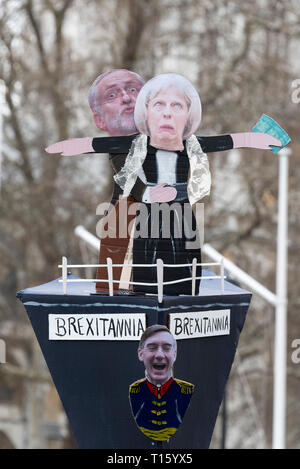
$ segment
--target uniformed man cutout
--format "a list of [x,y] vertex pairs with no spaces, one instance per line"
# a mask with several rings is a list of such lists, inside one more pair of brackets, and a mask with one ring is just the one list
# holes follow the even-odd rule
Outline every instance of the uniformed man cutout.
[[190,383],[174,378],[173,377],[173,366],[176,359],[177,349],[176,341],[166,326],[162,325],[153,325],[146,329],[141,338],[138,349],[138,359],[144,363],[146,377],[137,381],[130,385],[129,394],[132,412],[139,429],[148,437],[157,441],[165,441],[175,434],[182,422],[192,396],[194,391],[194,385]]

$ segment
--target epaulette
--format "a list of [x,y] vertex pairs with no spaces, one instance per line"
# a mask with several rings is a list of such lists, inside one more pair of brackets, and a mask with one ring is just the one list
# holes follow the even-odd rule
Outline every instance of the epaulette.
[[140,387],[141,383],[145,381],[147,379],[145,378],[138,380],[130,385],[129,390],[130,393],[132,394],[136,394],[140,392]]
[[182,380],[176,379],[174,379],[179,386],[180,386],[181,392],[183,394],[193,394],[194,390],[194,386],[193,384]]

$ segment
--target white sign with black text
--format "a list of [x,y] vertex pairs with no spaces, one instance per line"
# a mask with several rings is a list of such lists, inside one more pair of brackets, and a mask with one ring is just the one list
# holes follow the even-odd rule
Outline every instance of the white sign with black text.
[[170,321],[169,327],[172,334],[174,335],[175,339],[182,339],[199,338],[215,336],[228,335],[230,334],[230,312],[229,308],[224,310],[214,310],[197,312],[175,313],[170,313],[169,317]]
[[135,340],[139,340],[146,327],[146,317],[145,313],[137,314],[83,314],[48,314],[49,332],[49,340]]

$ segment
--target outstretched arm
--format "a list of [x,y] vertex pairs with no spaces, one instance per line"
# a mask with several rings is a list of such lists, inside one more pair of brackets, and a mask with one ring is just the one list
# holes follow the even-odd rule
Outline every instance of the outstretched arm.
[[215,152],[229,150],[234,148],[234,144],[231,135],[220,135],[216,136],[210,136],[206,137],[198,136],[197,137],[198,140],[204,153]]
[[267,149],[271,149],[270,145],[280,147],[282,146],[282,142],[269,134],[256,132],[246,132],[244,133],[239,133],[231,134],[232,139],[234,144],[234,148],[241,148],[245,147],[252,148]]
[[64,156],[77,155],[87,153],[111,153],[109,154],[123,153],[127,154],[136,135],[130,135],[132,136],[118,137],[104,137],[94,138],[90,137],[73,139],[61,141],[51,145],[44,150],[49,153],[59,153]]
[[[109,153],[113,154],[120,153],[127,153],[136,135],[121,137],[100,137],[94,138],[90,137],[84,138],[79,138],[61,141],[51,145],[45,149],[49,153],[59,153],[64,156],[77,155],[87,153]],[[251,132],[237,133],[228,135],[224,135],[204,137],[198,136],[198,140],[202,148],[205,153],[222,151],[237,148],[241,148],[245,147],[263,149],[271,149],[269,145],[280,147],[282,146],[281,141],[265,133]]]
[[52,144],[44,150],[49,153],[59,153],[64,156],[78,155],[78,154],[94,152],[94,150],[92,146],[92,142],[93,138],[86,137],[88,138],[78,138],[67,140],[62,141]]
[[222,151],[229,150],[235,148],[241,148],[246,147],[250,148],[267,149],[271,150],[270,145],[282,147],[281,141],[267,134],[263,133],[246,132],[244,133],[236,133],[232,134],[206,137],[197,136],[198,140],[202,148],[205,153]]

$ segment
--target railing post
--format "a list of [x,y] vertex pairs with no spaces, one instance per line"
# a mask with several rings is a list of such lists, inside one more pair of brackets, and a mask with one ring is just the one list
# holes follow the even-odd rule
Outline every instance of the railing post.
[[62,271],[63,289],[63,294],[67,294],[67,259],[64,255],[62,258]]
[[223,295],[224,292],[224,258],[222,257],[220,261],[220,268],[221,284],[221,291]]
[[109,296],[113,296],[113,273],[112,264],[112,260],[111,258],[107,258],[107,269],[108,273],[109,289]]
[[197,258],[193,258],[192,265],[192,296],[195,296],[196,284],[196,272],[197,262]]
[[158,288],[158,302],[161,303],[163,298],[163,274],[164,264],[162,260],[161,259],[157,259],[157,276]]

